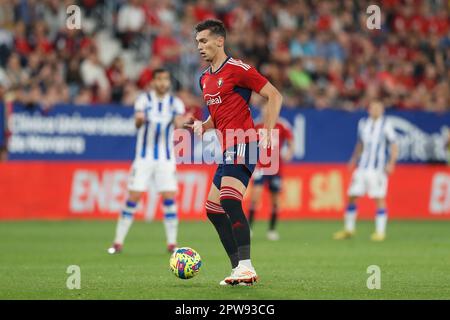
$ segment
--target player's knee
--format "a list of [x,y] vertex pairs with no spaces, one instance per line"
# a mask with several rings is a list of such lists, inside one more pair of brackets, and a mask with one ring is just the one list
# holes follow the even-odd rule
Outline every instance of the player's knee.
[[222,207],[232,220],[234,220],[234,217],[239,216],[243,214],[242,205],[242,201],[243,195],[237,190],[231,187],[226,186],[221,188],[220,193],[220,202]]
[[167,199],[168,200],[173,200],[175,198],[176,194],[176,193],[172,191],[167,191],[169,192],[161,192],[161,196],[163,200],[163,201]]
[[142,192],[136,191],[129,191],[129,193],[127,201],[138,203],[141,197]]
[[225,211],[220,204],[214,202],[209,200],[207,200],[205,205],[206,211],[208,217],[209,219],[211,215],[225,214],[226,213]]
[[218,230],[222,229],[226,224],[230,222],[228,216],[220,204],[214,202],[209,200],[207,200],[205,205],[206,211],[207,216],[210,221],[215,227]]
[[163,206],[164,218],[167,219],[176,219],[177,217],[177,208],[175,200],[172,198],[170,199],[164,199],[163,202]]
[[221,199],[221,205],[225,211],[226,212],[231,216],[232,214],[236,212],[240,212],[242,209],[242,202],[234,199]]
[[137,206],[138,202],[127,200],[123,208],[121,213],[122,217],[127,218],[133,218],[134,215],[137,209]]
[[385,209],[386,205],[385,199],[383,198],[377,198],[376,201],[377,208],[384,209]]
[[355,196],[349,196],[348,203],[350,205],[356,205],[356,203],[357,197]]

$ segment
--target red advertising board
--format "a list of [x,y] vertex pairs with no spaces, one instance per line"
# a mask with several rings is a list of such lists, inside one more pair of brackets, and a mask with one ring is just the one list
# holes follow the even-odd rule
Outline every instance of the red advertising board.
[[[41,162],[9,162],[0,164],[0,220],[37,219],[115,219],[125,200],[129,163]],[[301,165],[286,165],[283,169],[284,174],[282,198],[281,219],[341,219],[346,205],[346,192],[351,174],[344,165],[330,164],[326,165],[310,164]],[[445,166],[407,165],[399,165],[389,181],[389,190],[387,200],[390,219],[450,219],[450,168]],[[178,203],[180,219],[205,219],[204,204],[216,166],[196,165],[180,165],[178,169],[179,184]],[[161,211],[157,196],[151,192],[143,199],[137,218],[161,218]],[[364,197],[358,202],[359,216],[363,219],[372,218],[375,211],[375,203]],[[257,218],[266,219],[270,210],[269,197],[262,196]],[[245,206],[248,206],[248,191],[245,200]]]

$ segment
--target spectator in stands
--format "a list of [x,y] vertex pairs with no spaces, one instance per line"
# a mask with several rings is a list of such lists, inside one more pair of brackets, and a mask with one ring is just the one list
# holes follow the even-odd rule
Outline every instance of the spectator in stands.
[[82,105],[86,106],[91,104],[94,103],[94,99],[92,90],[90,88],[86,87],[81,87],[77,95],[76,95],[74,101],[73,99],[74,104],[78,105]]
[[94,101],[99,103],[103,102],[104,103],[110,101],[110,87],[108,79],[104,68],[100,62],[96,51],[92,49],[87,58],[82,62],[80,67],[81,75],[82,80],[84,85],[90,87],[93,92]]
[[145,23],[145,14],[144,10],[141,6],[141,0],[131,0],[126,3],[120,7],[118,14],[117,21],[117,28],[120,39],[121,37],[122,44],[124,48],[129,48],[130,44],[138,38],[144,27]]
[[30,38],[33,49],[43,53],[43,54],[47,54],[53,51],[53,45],[49,37],[48,36],[48,29],[45,22],[42,20],[38,20],[34,25],[33,31],[31,36]]
[[153,74],[153,70],[162,67],[162,60],[158,57],[160,56],[152,56],[148,63],[143,69],[140,74],[137,81],[137,84],[140,89],[145,91],[149,89],[149,86],[151,82]]
[[125,74],[124,65],[122,60],[120,57],[116,57],[113,61],[109,67],[106,72],[109,82],[111,89],[111,101],[115,103],[120,103],[122,99],[123,94],[124,86],[127,80],[127,76]]
[[140,92],[140,91],[136,85],[131,81],[127,81],[124,87],[123,97],[122,98],[122,102],[121,100],[122,105],[129,107],[133,107],[136,100]]
[[9,30],[1,28],[1,22],[0,24],[0,67],[6,65],[7,60],[9,56],[12,51],[14,45],[13,40],[13,34]]
[[7,64],[6,70],[6,74],[8,81],[9,85],[12,87],[19,87],[22,85],[26,84],[29,80],[29,75],[26,69],[22,68],[20,58],[18,54],[14,53],[9,57]]
[[152,47],[153,51],[151,55],[159,57],[162,61],[163,65],[171,70],[175,68],[177,63],[179,63],[180,56],[182,49],[178,41],[173,34],[173,27],[169,24],[162,24],[159,35],[155,37]]
[[[106,5],[104,1],[82,0],[78,2],[86,16],[91,15],[93,27],[82,30],[65,29],[66,8],[71,1],[43,0],[0,2],[0,82],[6,91],[14,90],[16,99],[37,97],[37,89],[33,84],[39,83],[41,94],[53,91],[54,77],[46,78],[50,70],[62,74],[69,91],[70,101],[103,102],[131,101],[135,91],[146,89],[154,67],[167,66],[172,72],[176,86],[197,94],[199,89],[192,78],[200,72],[203,66],[193,45],[191,29],[198,21],[213,17],[222,19],[227,27],[228,54],[241,57],[255,66],[281,90],[289,107],[315,106],[320,108],[331,107],[352,110],[360,108],[372,99],[381,98],[388,107],[441,112],[450,110],[450,25],[448,1],[388,1],[382,5],[382,30],[367,30],[365,8],[372,3],[368,0],[351,0],[326,2],[293,0],[289,1],[242,1],[222,0],[218,1],[146,0],[114,1],[113,5]],[[106,59],[100,63],[100,57],[108,56],[99,51],[93,58],[92,50],[113,50],[116,46],[118,51],[110,56],[124,56],[123,63]],[[107,47],[96,43],[110,30],[118,31],[109,40]],[[102,19],[98,19],[98,9],[102,9]],[[53,101],[65,101],[67,97],[61,97]]]
[[26,26],[24,22],[20,21],[16,23],[14,30],[14,51],[18,54],[22,56],[25,56],[31,52],[32,50],[29,40],[26,34]]

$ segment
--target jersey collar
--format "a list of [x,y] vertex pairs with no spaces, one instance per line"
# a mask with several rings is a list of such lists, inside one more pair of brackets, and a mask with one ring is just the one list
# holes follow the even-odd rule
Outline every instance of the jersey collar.
[[231,57],[229,56],[227,56],[227,58],[225,60],[216,71],[212,72],[212,66],[210,66],[209,71],[210,74],[216,74],[221,70]]
[[158,97],[155,90],[151,90],[150,93],[152,97],[152,100],[153,98],[155,102],[156,101],[163,102],[167,100],[170,95],[170,93],[169,92],[165,94],[162,98]]

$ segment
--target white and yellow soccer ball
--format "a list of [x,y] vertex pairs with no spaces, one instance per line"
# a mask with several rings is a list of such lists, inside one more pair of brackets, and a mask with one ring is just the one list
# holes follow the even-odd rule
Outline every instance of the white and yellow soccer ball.
[[188,247],[178,248],[170,257],[170,269],[173,274],[177,277],[181,279],[188,279],[192,278],[198,274],[200,270],[202,263],[200,255],[193,249]]

